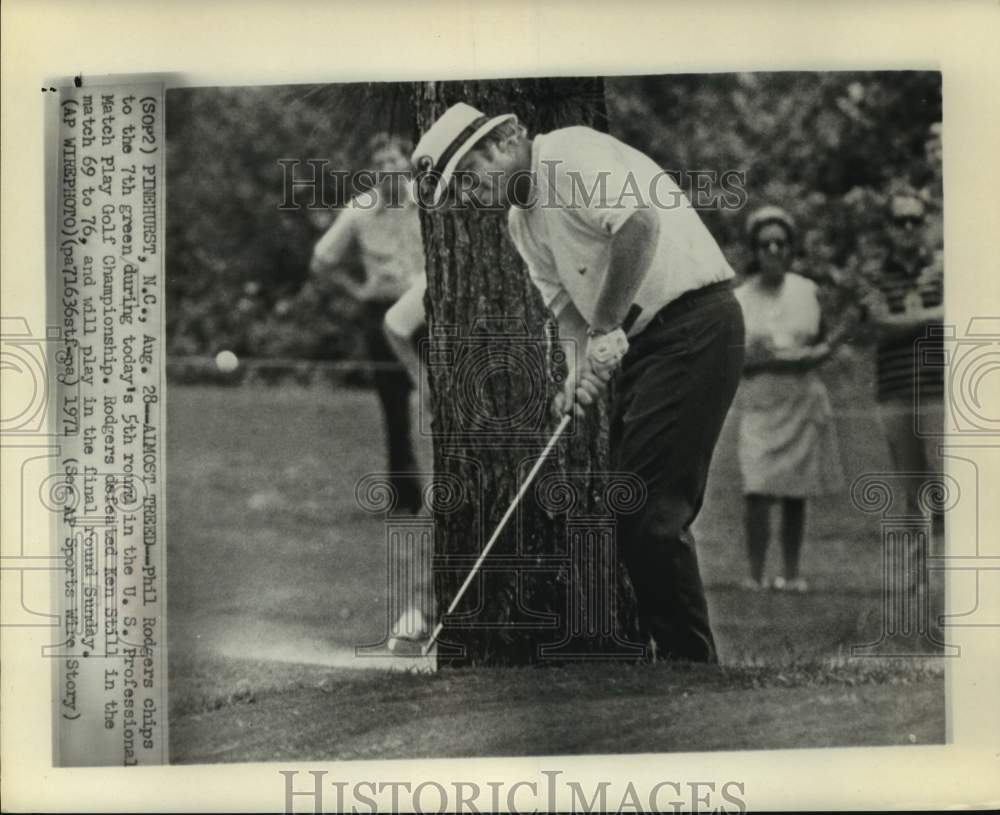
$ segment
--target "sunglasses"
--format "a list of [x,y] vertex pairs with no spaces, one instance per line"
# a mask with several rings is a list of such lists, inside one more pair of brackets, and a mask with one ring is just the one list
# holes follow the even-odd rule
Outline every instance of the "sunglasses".
[[907,226],[910,226],[915,228],[921,226],[924,222],[924,218],[921,216],[897,216],[892,218],[893,225],[903,228]]
[[768,241],[761,241],[757,242],[757,250],[770,251],[772,246],[777,247],[778,250],[785,250],[788,246],[788,241],[781,239],[776,239]]

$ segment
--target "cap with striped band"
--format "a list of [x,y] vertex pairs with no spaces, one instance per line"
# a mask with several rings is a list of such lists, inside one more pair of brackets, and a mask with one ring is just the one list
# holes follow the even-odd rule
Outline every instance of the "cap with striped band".
[[501,123],[517,119],[513,113],[490,117],[473,107],[464,103],[457,103],[447,109],[422,136],[413,153],[413,162],[419,173],[430,173],[437,177],[432,200],[433,205],[440,202],[459,162],[480,138]]

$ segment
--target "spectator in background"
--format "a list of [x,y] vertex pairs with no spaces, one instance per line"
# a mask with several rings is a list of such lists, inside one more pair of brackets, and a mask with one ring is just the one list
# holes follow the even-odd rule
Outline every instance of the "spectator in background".
[[744,311],[747,345],[739,403],[741,407],[738,448],[746,505],[746,541],[751,575],[742,584],[753,589],[767,588],[764,569],[770,534],[770,511],[776,503],[782,510],[781,537],[785,572],[772,581],[775,589],[805,592],[809,587],[799,570],[807,499],[842,489],[843,478],[830,400],[826,388],[814,369],[829,357],[834,339],[827,337],[816,283],[790,271],[796,227],[791,217],[782,208],[770,206],[756,210],[748,220],[746,229],[753,253],[745,282],[735,291]]
[[384,328],[387,340],[394,353],[409,375],[412,383],[424,397],[425,401],[421,408],[424,412],[424,416],[429,420],[429,392],[426,367],[422,363],[419,356],[418,344],[422,337],[426,336],[426,318],[424,300],[427,286],[426,275],[422,273],[416,278],[411,286],[387,312],[384,321]]
[[[430,406],[426,367],[420,359],[418,343],[426,334],[426,316],[424,302],[427,282],[425,273],[416,278],[411,286],[386,313],[384,323],[386,339],[410,377],[413,385],[424,398],[421,408],[421,423],[427,423],[430,418]],[[403,590],[408,593],[409,603],[391,629],[388,644],[390,650],[402,650],[405,642],[415,643],[425,639],[431,634],[429,620],[433,619],[433,589],[431,575],[432,552],[420,546],[414,553],[414,560],[407,572],[414,578]]]
[[[896,472],[936,474],[942,470],[937,438],[943,430],[943,325],[943,259],[935,235],[925,232],[928,208],[922,196],[911,188],[900,186],[890,193],[887,206],[886,253],[867,262],[858,281],[862,321],[875,334],[878,411]],[[907,479],[906,511],[914,515],[925,514],[918,501],[920,479]],[[936,531],[943,532],[943,517],[934,517]],[[930,435],[917,435],[920,427],[934,430]]]
[[943,181],[942,164],[943,160],[942,127],[940,121],[930,125],[925,143],[925,157],[929,175],[926,188],[927,197],[921,196],[927,205],[926,220],[926,236],[925,245],[934,250],[943,248]]
[[[388,466],[401,509],[416,513],[422,507],[420,479],[411,474],[416,468],[411,430],[410,409],[411,381],[406,371],[399,370],[396,358],[386,340],[383,324],[386,312],[424,272],[424,256],[417,205],[403,180],[410,167],[408,156],[412,146],[403,139],[379,133],[370,143],[372,168],[380,182],[371,190],[356,196],[340,214],[315,246],[311,266],[313,276],[335,276],[339,285],[364,307],[365,338],[368,357],[375,364],[374,379],[383,414],[388,451]],[[363,275],[360,281],[351,276],[351,269],[359,265]]]

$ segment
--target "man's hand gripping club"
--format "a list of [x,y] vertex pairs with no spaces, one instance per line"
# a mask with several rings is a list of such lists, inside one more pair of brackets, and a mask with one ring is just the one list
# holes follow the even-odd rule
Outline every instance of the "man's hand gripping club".
[[567,355],[567,376],[561,392],[557,394],[553,403],[553,411],[557,417],[572,412],[581,419],[585,410],[597,401],[605,390],[614,372],[618,368],[629,347],[625,329],[620,327],[606,333],[588,332],[584,353],[576,359],[575,346]]

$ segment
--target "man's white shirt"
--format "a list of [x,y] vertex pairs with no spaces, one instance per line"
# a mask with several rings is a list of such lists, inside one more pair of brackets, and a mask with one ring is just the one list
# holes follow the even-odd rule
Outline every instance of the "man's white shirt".
[[680,188],[651,158],[609,135],[579,125],[536,136],[532,148],[532,168],[536,184],[533,205],[527,208],[513,207],[508,212],[508,231],[546,305],[556,315],[571,301],[586,321],[592,324],[597,300],[608,272],[612,238],[637,209],[650,205],[660,220],[659,236],[650,268],[634,299],[643,311],[629,333],[635,336],[661,308],[686,292],[735,276],[719,247]]
[[401,196],[402,206],[384,205],[379,199],[380,193],[373,190],[358,195],[340,212],[332,225],[316,244],[314,256],[328,266],[335,266],[356,259],[360,260],[370,287],[370,300],[378,302],[393,302],[409,289],[418,278],[424,274],[424,258],[418,207],[411,194]]

